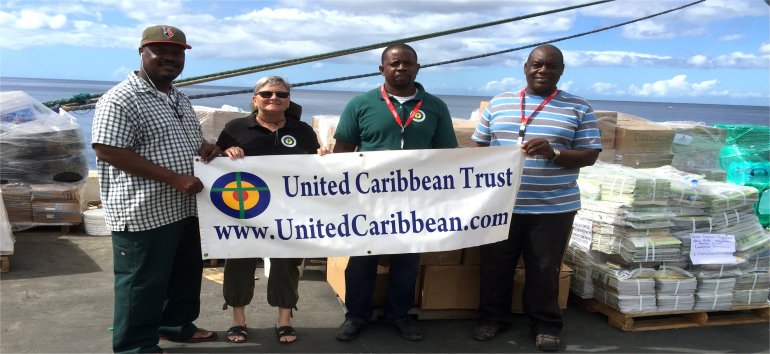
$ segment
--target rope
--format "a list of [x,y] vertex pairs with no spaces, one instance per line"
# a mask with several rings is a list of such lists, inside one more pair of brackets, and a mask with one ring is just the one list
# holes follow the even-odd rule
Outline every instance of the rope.
[[[679,10],[705,1],[707,0],[700,0],[675,8],[636,19],[600,28],[594,30],[573,35],[567,36],[514,48],[468,57],[445,61],[422,65],[421,68],[432,67],[477,59],[535,47],[545,44],[553,43],[584,36],[612,29],[633,23],[645,20]],[[356,79],[381,75],[378,71],[370,73],[313,81],[293,84],[292,87],[298,87]],[[254,89],[244,89],[246,90],[229,91],[220,93],[196,95],[189,96],[190,99],[206,98],[236,94],[251,93]]]
[[[467,57],[422,65],[421,68],[425,68],[455,63],[483,58],[487,57],[535,47],[546,44],[559,42],[601,32],[659,16],[680,10],[707,1],[705,0],[699,0],[681,6],[639,18],[623,22],[589,31],[523,46]],[[380,75],[379,71],[370,73],[362,74],[292,84],[292,87],[299,87],[357,79],[376,76]],[[192,100],[195,99],[225,96],[238,94],[251,93],[254,88],[229,91],[225,91],[217,93],[193,95],[187,97]],[[86,109],[93,109],[95,104],[88,104],[77,107],[65,107],[65,109],[79,110]],[[44,104],[48,105],[48,101]]]
[[443,31],[399,39],[358,47],[316,55],[282,61],[235,70],[188,78],[176,81],[175,85],[179,87],[199,83],[217,80],[225,78],[294,65],[358,53],[374,49],[383,48],[393,44],[411,42],[463,32],[531,18],[600,4],[614,1],[616,0],[601,0],[584,4],[565,7],[553,10],[546,11],[495,21]]
[[[175,81],[174,85],[179,87],[237,76],[289,66],[327,59],[357,53],[379,48],[383,48],[393,44],[411,42],[463,32],[531,18],[600,4],[614,1],[616,0],[600,0],[584,4],[571,6],[495,21],[443,31],[437,32],[379,43],[316,55],[282,61],[212,74],[192,77]],[[72,103],[84,103],[85,99],[77,99],[73,98],[44,102],[43,104],[49,107],[59,104],[64,105]],[[103,94],[96,94],[89,97],[93,99],[99,97]]]

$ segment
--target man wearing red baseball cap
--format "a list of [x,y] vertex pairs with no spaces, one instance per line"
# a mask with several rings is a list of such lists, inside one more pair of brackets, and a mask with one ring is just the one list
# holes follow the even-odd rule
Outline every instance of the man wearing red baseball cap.
[[198,155],[205,163],[222,153],[218,147],[205,141],[189,99],[172,84],[184,68],[185,50],[190,48],[182,31],[173,26],[157,25],[144,30],[138,51],[141,57],[140,70],[130,73],[126,79],[102,96],[97,103],[93,121],[92,146],[96,153],[102,201],[106,210],[106,222],[112,233],[115,278],[114,289],[113,351],[118,352],[163,352],[158,343],[160,338],[176,341],[195,342],[216,340],[216,333],[198,328],[193,323],[200,313],[200,292],[202,276],[202,263],[195,195],[203,189],[203,184],[193,173],[193,158]]

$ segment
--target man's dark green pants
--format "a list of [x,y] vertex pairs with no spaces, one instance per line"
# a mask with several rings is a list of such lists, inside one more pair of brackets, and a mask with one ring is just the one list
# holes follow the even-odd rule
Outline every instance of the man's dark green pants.
[[197,217],[190,217],[155,229],[137,232],[112,232],[115,277],[114,290],[115,295],[113,329],[113,351],[118,352],[152,352],[159,351],[158,343],[160,334],[172,339],[183,340],[191,338],[198,328],[192,322],[197,319],[200,309],[200,294],[202,274],[202,264],[198,223]]

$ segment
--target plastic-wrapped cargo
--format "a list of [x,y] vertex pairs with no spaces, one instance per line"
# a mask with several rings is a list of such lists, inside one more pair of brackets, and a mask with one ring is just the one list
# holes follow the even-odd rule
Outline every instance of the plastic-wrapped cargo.
[[716,127],[725,129],[727,133],[725,144],[720,151],[720,167],[727,171],[727,180],[732,183],[751,186],[761,190],[767,188],[770,184],[770,126],[717,124]]
[[725,169],[729,166],[730,162],[737,161],[746,161],[755,162],[770,161],[770,127],[765,126],[738,124],[716,124],[715,127],[725,129],[727,133],[725,144],[720,153],[720,166]]
[[719,166],[720,149],[725,145],[727,133],[725,129],[709,126],[702,122],[679,121],[672,121],[659,123],[676,131],[672,145],[673,158],[671,166],[683,171],[704,175],[708,180],[725,181],[725,172]]
[[27,183],[77,182],[86,180],[88,169],[83,133],[73,117],[66,112],[56,113],[22,91],[0,92],[0,182],[5,183],[21,182]]
[[646,168],[670,165],[674,156],[672,152],[672,145],[676,130],[643,118],[624,113],[617,112],[614,142],[614,163],[625,166],[636,168]]

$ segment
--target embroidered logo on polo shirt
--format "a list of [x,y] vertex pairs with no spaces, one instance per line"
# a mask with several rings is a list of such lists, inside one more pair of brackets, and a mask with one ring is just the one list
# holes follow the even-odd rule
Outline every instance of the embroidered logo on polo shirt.
[[215,207],[224,214],[237,219],[249,219],[258,216],[266,210],[270,202],[270,191],[265,181],[255,175],[245,172],[230,172],[220,177],[213,183],[210,194],[210,199]]
[[415,115],[413,119],[414,122],[422,122],[425,120],[426,116],[424,112],[425,111],[419,110]]
[[289,135],[285,135],[281,138],[281,142],[284,146],[289,147],[293,147],[297,145],[297,141],[293,136]]

